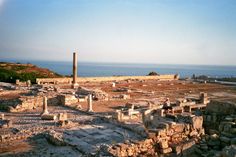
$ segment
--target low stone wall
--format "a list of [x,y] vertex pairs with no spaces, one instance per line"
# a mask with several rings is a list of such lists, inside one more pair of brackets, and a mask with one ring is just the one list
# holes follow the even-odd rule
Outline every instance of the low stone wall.
[[[77,82],[92,82],[109,81],[119,81],[132,79],[145,80],[175,80],[179,79],[178,75],[169,74],[171,75],[167,75],[151,76],[121,76],[103,77],[79,77],[77,78]],[[37,84],[43,84],[47,83],[52,84],[60,84],[65,83],[70,84],[72,82],[72,78],[37,78],[36,80]]]
[[27,96],[19,98],[19,102],[18,100],[17,104],[10,106],[8,106],[9,113],[10,112],[19,112],[31,109],[36,109],[34,108],[42,107],[43,103],[43,97],[41,96]]
[[78,106],[77,102],[78,104],[78,100],[74,95],[64,94],[60,94],[62,95],[58,95],[57,97],[59,104],[59,105],[73,107],[73,108]]

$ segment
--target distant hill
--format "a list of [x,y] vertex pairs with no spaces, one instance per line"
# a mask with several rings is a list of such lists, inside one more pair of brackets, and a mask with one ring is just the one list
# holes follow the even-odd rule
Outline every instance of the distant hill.
[[15,83],[16,79],[20,79],[18,80],[23,81],[31,80],[32,84],[36,82],[36,78],[49,78],[58,77],[62,77],[62,75],[61,75],[49,70],[49,69],[37,67],[36,65],[30,64],[12,63],[4,62],[0,62],[0,81],[2,82],[6,82]]

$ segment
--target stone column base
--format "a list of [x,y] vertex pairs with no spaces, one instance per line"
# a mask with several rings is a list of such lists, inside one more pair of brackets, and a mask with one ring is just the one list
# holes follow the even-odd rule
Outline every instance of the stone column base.
[[74,89],[79,87],[79,84],[77,83],[73,84],[72,85],[73,90]]

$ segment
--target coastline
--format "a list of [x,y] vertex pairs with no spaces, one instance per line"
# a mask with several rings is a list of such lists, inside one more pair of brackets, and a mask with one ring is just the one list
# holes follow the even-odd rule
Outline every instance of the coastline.
[[[177,64],[179,65],[159,64],[136,64],[114,63],[98,63],[86,62],[78,61],[78,75],[82,77],[98,77],[107,76],[105,77],[112,76],[142,76],[147,75],[150,71],[154,71],[160,74],[176,74],[176,73],[180,74],[181,78],[192,77],[193,74],[198,75],[204,75],[212,77],[220,77],[218,78],[227,77],[236,77],[236,66],[227,66],[215,65],[217,66],[209,65],[185,65]],[[72,73],[72,62],[62,61],[36,61],[32,60],[31,63],[43,68],[47,68],[57,73],[64,75],[70,76]],[[28,61],[23,61],[19,60],[19,62],[26,63]]]

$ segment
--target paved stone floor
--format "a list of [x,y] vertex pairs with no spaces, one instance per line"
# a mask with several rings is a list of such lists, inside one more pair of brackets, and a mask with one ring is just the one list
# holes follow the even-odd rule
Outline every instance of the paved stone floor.
[[[139,135],[128,129],[124,128],[112,123],[102,120],[99,116],[91,115],[65,107],[59,106],[49,106],[49,111],[54,114],[61,113],[68,113],[68,119],[74,123],[73,127],[69,128],[63,128],[56,126],[56,122],[41,120],[39,111],[34,112],[16,113],[7,113],[5,117],[11,117],[13,124],[14,128],[23,133],[29,133],[32,138],[28,139],[28,144],[30,145],[30,149],[25,150],[25,152],[18,153],[13,151],[4,153],[0,156],[10,156],[8,155],[19,156],[80,156],[83,154],[96,154],[98,150],[104,148],[108,145],[119,143],[123,143],[127,140],[140,140],[144,138]],[[63,139],[66,143],[67,146],[54,146],[48,142],[44,136],[40,136],[39,134],[50,130],[53,130],[57,133],[62,135]]]

